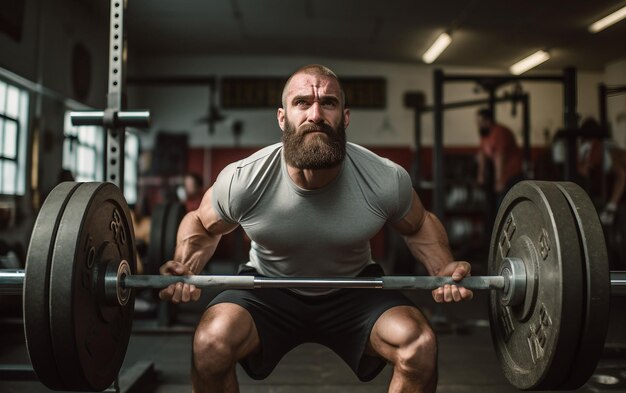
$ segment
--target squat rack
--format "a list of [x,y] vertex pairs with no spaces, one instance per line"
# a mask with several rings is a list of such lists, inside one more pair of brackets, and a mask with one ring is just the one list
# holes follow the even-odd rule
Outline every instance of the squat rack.
[[601,82],[598,87],[599,111],[599,119],[600,125],[606,129],[608,129],[608,115],[607,102],[609,97],[611,97],[626,94],[626,85],[607,85]]
[[[443,144],[443,110],[447,108],[444,103],[444,83],[467,82],[475,82],[488,92],[488,107],[493,111],[497,102],[496,93],[497,89],[507,84],[524,81],[536,81],[561,83],[563,87],[564,117],[564,129],[574,129],[577,124],[577,115],[576,108],[577,104],[576,89],[576,68],[567,66],[560,75],[483,75],[461,74],[444,74],[443,70],[439,69],[434,70],[433,83],[434,83],[433,96],[434,136],[433,169],[434,174],[433,211],[438,217],[443,218],[444,212],[444,194],[445,190]],[[570,180],[574,177],[575,160],[576,156],[568,153],[565,174],[565,180]],[[530,145],[529,139],[524,141],[526,145]],[[530,149],[524,155],[530,155]]]

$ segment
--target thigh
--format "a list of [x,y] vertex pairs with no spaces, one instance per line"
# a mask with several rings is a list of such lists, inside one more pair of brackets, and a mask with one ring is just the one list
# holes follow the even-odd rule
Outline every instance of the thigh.
[[248,311],[240,305],[231,303],[220,303],[212,306],[207,309],[203,315],[196,330],[194,340],[206,341],[213,340],[223,345],[231,351],[237,359],[241,359],[259,351],[260,345],[260,339],[256,326],[252,317]]
[[418,308],[406,306],[397,306],[389,309],[382,314],[375,323],[370,334],[368,349],[368,353],[375,353],[390,361],[394,361],[396,352],[400,348],[404,348],[416,342],[422,334],[426,334],[433,335],[432,330],[426,318]]
[[385,360],[374,351],[368,351],[371,333],[376,322],[389,310],[399,307],[405,307],[417,310],[412,302],[400,292],[364,289],[342,290],[333,297],[316,308],[314,324],[317,329],[317,336],[315,341],[328,347],[338,354],[350,367],[361,380],[366,381],[375,377],[386,364]]
[[[268,376],[284,355],[296,346],[303,342],[310,341],[307,335],[309,324],[307,320],[308,312],[306,304],[301,302],[297,296],[284,289],[257,289],[253,290],[226,290],[219,294],[211,303],[209,310],[223,304],[236,304],[247,312],[253,322],[258,343],[253,352],[241,359],[240,363],[249,376],[255,379],[262,379]],[[233,326],[236,330],[241,328]]]

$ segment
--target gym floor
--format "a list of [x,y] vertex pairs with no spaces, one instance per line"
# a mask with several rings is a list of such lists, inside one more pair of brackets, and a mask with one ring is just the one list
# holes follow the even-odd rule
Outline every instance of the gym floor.
[[[429,316],[438,334],[440,379],[438,392],[464,393],[469,392],[497,393],[516,392],[503,376],[491,341],[487,311],[487,293],[476,293],[474,301],[468,303],[438,306],[431,300],[426,292],[407,293]],[[128,350],[122,370],[122,375],[138,365],[152,362],[156,371],[156,382],[145,385],[141,391],[161,393],[186,392],[191,391],[189,376],[192,331],[207,300],[216,294],[205,291],[202,301],[179,308],[176,327],[166,330],[155,328],[154,319],[136,319]],[[305,393],[328,392],[386,392],[392,369],[388,366],[373,382],[360,383],[344,363],[328,349],[314,344],[306,344],[289,353],[281,362],[270,377],[263,381],[252,381],[240,367],[238,373],[242,393],[271,393],[294,392]],[[626,359],[623,351],[609,351],[600,363],[595,377],[585,386],[576,392],[626,392]],[[28,364],[28,359],[19,317],[0,323],[3,333],[0,337],[0,364]],[[38,382],[0,380],[0,392],[5,393],[29,392],[34,393],[50,391]],[[612,330],[624,328],[623,318],[619,322],[612,321]],[[618,382],[612,385],[600,384],[600,380]],[[612,346],[624,347],[622,342]],[[615,304],[615,307],[623,309],[623,305]],[[600,374],[610,377],[601,379]]]

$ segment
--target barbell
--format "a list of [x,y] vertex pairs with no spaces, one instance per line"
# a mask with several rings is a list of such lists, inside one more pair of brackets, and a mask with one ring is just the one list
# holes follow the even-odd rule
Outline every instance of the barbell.
[[491,241],[487,276],[470,276],[457,283],[446,277],[387,276],[368,278],[312,278],[236,276],[179,276],[135,275],[134,237],[128,207],[119,188],[110,183],[62,183],[52,191],[41,208],[32,232],[25,271],[0,272],[0,294],[23,292],[24,328],[29,355],[35,372],[42,383],[54,390],[100,391],[111,385],[120,370],[130,338],[135,288],[163,288],[177,282],[186,282],[201,287],[230,288],[373,288],[398,290],[433,289],[450,283],[476,290],[490,290],[489,313],[493,342],[505,376],[515,387],[525,390],[570,390],[582,386],[592,374],[601,355],[608,325],[610,294],[623,295],[626,288],[626,272],[609,272],[603,233],[595,210],[584,190],[571,183],[525,181],[515,186],[505,197],[497,217]]

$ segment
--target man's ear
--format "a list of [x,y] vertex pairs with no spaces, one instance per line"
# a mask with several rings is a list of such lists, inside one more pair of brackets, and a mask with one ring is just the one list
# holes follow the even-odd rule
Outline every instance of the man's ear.
[[284,126],[285,122],[285,112],[283,108],[278,108],[277,113],[277,118],[279,126],[283,132],[285,130]]
[[344,111],[344,128],[347,129],[349,125],[350,121],[350,110],[349,108],[345,108]]

